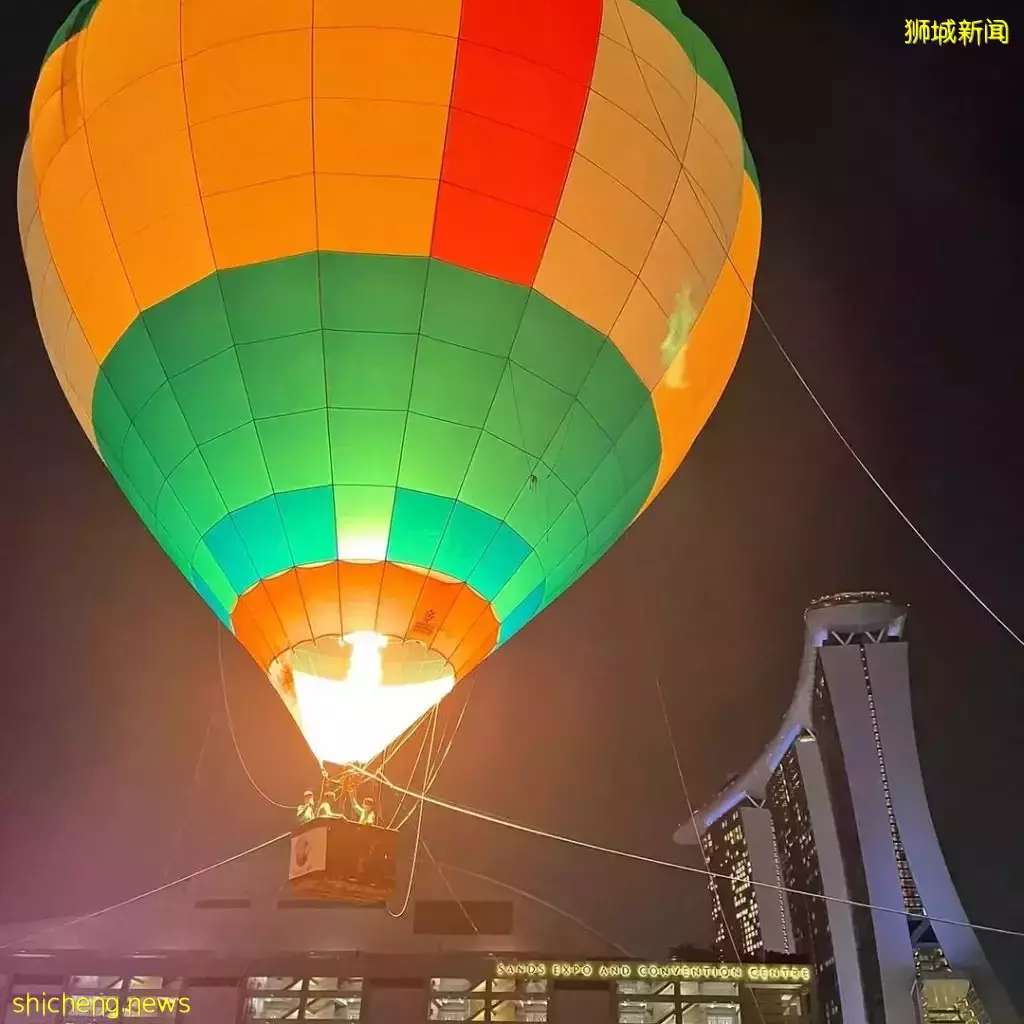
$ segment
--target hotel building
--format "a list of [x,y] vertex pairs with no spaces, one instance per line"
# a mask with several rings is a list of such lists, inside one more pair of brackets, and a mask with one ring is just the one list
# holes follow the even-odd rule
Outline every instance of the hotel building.
[[711,881],[717,949],[728,956],[735,944],[741,954],[771,956],[771,951],[802,954],[815,966],[822,1020],[827,1024],[1007,1024],[1018,1020],[972,929],[942,922],[966,920],[941,851],[930,814],[918,759],[911,706],[905,610],[881,592],[838,594],[815,601],[806,612],[806,638],[795,696],[778,732],[753,766],[678,830],[674,839],[685,846],[701,842],[712,869],[731,877]]

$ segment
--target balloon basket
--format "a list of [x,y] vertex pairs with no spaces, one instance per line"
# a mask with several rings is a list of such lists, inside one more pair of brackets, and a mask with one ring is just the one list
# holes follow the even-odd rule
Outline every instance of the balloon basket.
[[397,845],[398,831],[379,826],[362,824],[344,819],[318,818],[295,829],[292,834],[288,884],[289,893],[296,898],[343,902],[358,905],[380,904],[386,902],[394,892],[396,880]]

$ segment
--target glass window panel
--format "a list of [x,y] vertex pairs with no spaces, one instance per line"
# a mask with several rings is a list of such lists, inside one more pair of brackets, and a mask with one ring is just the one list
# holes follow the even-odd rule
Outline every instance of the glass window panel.
[[455,978],[431,978],[431,990],[441,992],[448,992],[469,991],[472,983],[469,979]]
[[75,989],[90,989],[94,990],[103,989],[119,989],[123,987],[124,978],[112,976],[73,976],[71,979],[71,987]]
[[494,992],[511,992],[515,991],[516,985],[516,979],[510,978],[496,978],[491,980],[491,990]]
[[302,979],[297,979],[293,977],[271,976],[256,976],[248,978],[248,989],[253,990],[278,991],[296,991],[300,989],[302,984]]
[[310,999],[306,1002],[304,1014],[305,1019],[359,1021],[360,1017],[361,1005],[361,997],[356,996],[347,998],[320,998]]
[[700,993],[706,995],[717,995],[736,996],[738,993],[738,983],[725,981],[702,981],[700,984]]
[[658,1000],[648,1001],[638,1001],[630,1000],[619,1002],[619,1024],[676,1024],[677,1020],[676,1009],[676,1003]]
[[543,999],[530,999],[526,1000],[506,1000],[494,1001],[491,1005],[490,1020],[496,1022],[526,1022],[526,1024],[544,1024],[547,1020],[547,1001]]
[[675,991],[674,982],[655,979],[629,979],[617,981],[617,991],[623,994],[636,995],[660,995],[673,996]]
[[298,1019],[300,999],[296,997],[263,997],[249,999],[247,1003],[247,1016],[251,1019],[265,1020],[272,1019]]
[[135,976],[130,979],[129,987],[132,989],[160,989],[164,987],[164,978],[155,976]]
[[724,1006],[711,1004],[706,1007],[706,1024],[738,1024],[739,1018],[739,1007],[734,1005],[732,1006]]
[[441,997],[431,999],[430,1014],[430,1020],[451,1021],[481,1021],[485,1019],[485,999],[468,999],[464,997]]
[[707,1017],[707,1007],[703,1004],[698,1003],[686,1006],[680,1015],[680,1024],[708,1024]]
[[363,991],[363,978],[312,977],[310,977],[308,987],[310,991],[323,991],[354,992]]

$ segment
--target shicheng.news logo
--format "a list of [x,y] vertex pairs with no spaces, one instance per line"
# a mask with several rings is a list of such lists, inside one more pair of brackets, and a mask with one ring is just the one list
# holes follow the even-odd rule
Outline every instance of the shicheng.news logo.
[[33,1017],[60,1014],[64,1017],[83,1017],[83,1024],[89,1019],[113,1018],[151,1017],[157,1014],[188,1013],[191,1008],[188,996],[134,996],[123,999],[116,996],[58,994],[50,995],[44,993],[19,995],[12,999],[11,1006],[15,1014]]

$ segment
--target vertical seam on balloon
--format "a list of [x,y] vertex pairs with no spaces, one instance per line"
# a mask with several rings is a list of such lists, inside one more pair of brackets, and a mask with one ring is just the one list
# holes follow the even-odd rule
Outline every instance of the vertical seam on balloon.
[[[61,335],[59,350],[63,367],[67,362],[67,334],[72,321],[77,321],[81,329],[81,322],[72,302],[71,297],[60,273],[46,234],[45,221],[42,214],[41,194],[43,179],[37,177],[35,165],[31,150],[32,133],[30,128],[25,148],[28,154],[27,164],[31,171],[33,179],[33,192],[36,200],[34,219],[38,218],[43,235],[46,241],[49,266],[47,273],[52,269],[68,304],[70,315]],[[97,371],[93,387],[93,395],[88,396],[85,411],[91,427],[92,439],[99,454],[99,444],[95,426],[92,416],[92,404],[95,393],[95,383],[102,371],[100,361],[96,358],[83,329],[82,333],[90,352],[97,364]],[[65,51],[61,57],[62,67],[61,82],[58,90],[61,108],[62,127],[64,139],[47,170],[51,167],[57,154],[69,143],[64,112],[64,97],[63,62],[66,56],[66,40],[64,46]],[[99,183],[93,166],[92,169],[93,183],[99,195]],[[69,384],[69,389],[81,400],[76,391],[70,387],[70,380],[65,372],[62,380]],[[82,130],[84,139],[85,121],[83,107],[83,121]],[[87,191],[81,202],[89,195]],[[44,274],[43,285],[48,274]],[[62,377],[58,373],[58,381]]]
[[[60,336],[59,343],[60,366],[56,365],[52,357],[50,359],[59,383],[81,399],[70,385],[70,381],[64,369],[67,363],[67,333],[73,320],[77,319],[73,306],[57,267],[50,247],[42,217],[37,180],[31,153],[31,130],[24,146],[19,178],[26,170],[32,176],[31,191],[34,201],[33,211],[26,226],[22,240],[23,249],[27,248],[26,243],[33,226],[38,221],[43,240],[46,246],[47,266],[39,282],[40,296],[52,271],[68,304],[69,314]],[[92,421],[91,396],[86,410],[94,440],[96,432]],[[36,317],[45,345],[46,341],[46,333],[37,308]],[[97,368],[97,379],[100,372]]]
[[[671,207],[671,203],[680,182],[686,173],[685,160],[692,134],[693,122],[696,117],[696,109],[698,96],[701,85],[702,78],[696,57],[690,58],[684,47],[684,52],[693,65],[695,76],[695,82],[693,98],[693,103],[686,141],[682,148],[681,154],[673,142],[670,134],[644,75],[639,56],[637,54],[624,19],[621,14],[621,9],[619,6],[619,0],[608,0],[613,3],[619,16],[625,38],[626,38],[629,50],[633,57],[638,73],[643,84],[644,88],[652,107],[672,150],[675,154],[679,163],[679,171],[676,182],[662,218],[663,225],[667,217],[667,212]],[[654,391],[669,372],[670,366],[650,390],[649,395],[649,400],[658,428],[661,453],[659,460],[659,469],[648,493],[640,507],[642,508],[649,498],[654,487],[656,486],[661,464],[665,457],[665,446],[657,416],[657,409],[654,398]],[[645,267],[652,251],[661,226],[656,233],[643,263]],[[641,8],[638,8],[645,16],[652,17],[649,13]],[[712,285],[708,295],[713,291],[714,285]],[[708,301],[706,297],[702,311]],[[622,315],[622,310],[620,310],[619,317]],[[695,268],[697,261],[693,261]],[[618,322],[618,316],[615,321]],[[641,270],[642,274],[643,266]]]
[[[340,567],[338,563],[338,543],[337,498],[334,476],[334,454],[331,429],[331,414],[328,390],[326,335],[323,298],[323,283],[320,244],[318,191],[318,178],[316,168],[316,80],[315,66],[316,46],[316,0],[310,0],[310,133],[312,176],[314,232],[318,306],[321,341],[321,362],[323,377],[324,410],[327,439],[328,468],[330,483],[330,504],[335,564],[335,575],[339,598],[338,603],[339,633],[344,635],[344,625],[341,619],[342,612]],[[299,575],[296,571],[296,582],[309,628],[311,640],[317,640]]]
[[[83,103],[83,114],[81,130],[96,192],[102,215],[113,244],[113,252],[117,256],[125,282],[131,294],[138,318],[141,318],[141,309],[130,280],[112,227],[103,197],[88,134],[88,121],[84,114],[84,101]],[[129,427],[122,439],[118,458],[119,466],[123,473],[123,454],[125,442],[134,424],[134,417],[129,422]],[[154,525],[158,525],[155,508],[151,508],[147,502],[143,501],[139,494],[139,502],[150,511],[153,517]],[[83,44],[80,66],[84,66],[85,60],[85,48]],[[62,120],[64,107],[63,100],[63,73],[62,76]],[[83,87],[80,91],[84,97],[84,71],[83,74]],[[88,43],[90,37],[88,33],[83,42]],[[137,488],[133,484],[132,489],[138,494]],[[65,123],[65,139],[67,139],[66,122]],[[146,403],[143,404],[138,411],[141,412]],[[114,391],[112,383],[110,389]],[[122,399],[118,398],[119,404]]]
[[[214,267],[214,275],[216,279],[226,323],[232,343],[232,350],[238,363],[239,375],[242,381],[250,411],[250,418],[260,449],[268,479],[271,485],[270,493],[264,497],[271,497],[277,512],[279,521],[291,563],[288,571],[295,574],[296,586],[299,587],[297,575],[294,573],[296,566],[296,558],[294,553],[274,486],[270,479],[269,468],[256,425],[256,418],[253,412],[251,401],[246,384],[238,353],[238,344],[234,336],[232,327],[224,295],[221,275],[212,246],[212,238],[210,234],[208,219],[206,213],[204,199],[201,188],[192,143],[192,124],[189,117],[187,94],[184,69],[183,24],[183,0],[182,1],[179,25],[181,61],[182,94],[185,111],[190,154],[196,179],[197,192],[206,230],[208,244]],[[215,479],[207,465],[207,471],[226,509],[226,519],[230,519],[235,528],[236,533],[257,575],[256,584],[247,588],[243,594],[238,594],[238,601],[241,601],[242,597],[250,592],[257,583],[261,587],[268,602],[273,611],[274,615],[282,629],[282,634],[290,646],[290,639],[288,630],[273,599],[270,589],[266,586],[250,550],[234,519],[234,514],[242,509],[228,509]],[[274,645],[270,643],[262,629],[258,629],[267,643],[268,649],[272,650],[275,657],[282,652],[274,650]],[[258,626],[258,620],[255,614],[250,611],[250,617]],[[306,613],[307,624],[310,628],[310,636],[312,637],[312,626]],[[218,353],[200,362],[205,362],[222,353]],[[231,433],[231,429],[221,433],[218,437]],[[200,456],[206,466],[205,458],[200,451]],[[304,599],[303,601],[303,612],[306,612]],[[205,534],[200,537],[200,542],[204,540]],[[206,443],[216,439],[211,437]],[[198,444],[195,450],[199,450]],[[274,33],[264,33],[268,35]],[[268,419],[277,417],[267,417]],[[301,596],[301,587],[299,591]],[[287,645],[284,649],[288,649]]]
[[[452,118],[452,108],[459,63],[462,23],[466,4],[471,0],[461,0],[459,11],[459,22],[456,34],[445,129],[441,150],[441,160],[438,170],[437,185],[430,237],[427,252],[420,311],[416,334],[408,395],[405,412],[405,425],[399,450],[398,466],[396,472],[393,501],[390,514],[381,579],[373,621],[375,626],[379,618],[389,551],[394,527],[405,444],[410,427],[412,404],[430,273],[434,259],[432,255],[434,235],[437,228],[444,160]],[[429,574],[429,569],[409,613],[409,624],[406,628],[405,638],[407,639],[419,600]],[[442,538],[438,542],[438,550]]]
[[[576,406],[580,407],[586,415],[590,415],[588,411],[583,407],[578,398],[579,390],[582,390],[582,382],[575,396],[570,396],[571,400],[570,405],[559,424],[553,433],[543,453],[539,456],[534,456],[528,451],[525,448],[519,449],[523,454],[525,459],[529,462],[529,460],[536,459],[536,461],[533,467],[533,473],[535,473],[537,468],[542,465],[548,470],[548,478],[553,477],[559,482],[570,496],[570,500],[559,511],[559,513],[554,522],[547,523],[546,527],[542,534],[538,540],[536,545],[530,545],[530,553],[536,555],[537,558],[545,572],[545,590],[546,588],[546,582],[551,573],[555,571],[563,563],[561,562],[554,566],[550,572],[545,568],[544,563],[539,554],[537,549],[542,544],[544,540],[550,533],[553,528],[562,517],[569,506],[575,503],[577,508],[584,523],[586,526],[586,520],[576,494],[572,489],[561,477],[556,471],[553,464],[550,464],[545,460],[544,455],[551,447],[562,432],[562,427],[565,426],[565,431],[561,438],[559,445],[559,451],[564,450],[564,445],[569,432],[571,418],[575,412]],[[467,573],[467,580],[460,584],[461,587],[469,587],[473,590],[468,581],[469,579],[479,566],[485,557],[490,546],[490,543],[493,542],[494,537],[492,536],[491,541],[485,547],[477,559]],[[514,498],[509,507],[509,511],[513,508],[529,485],[529,478],[528,476]],[[452,607],[442,620],[438,627],[438,633],[446,621],[449,614],[454,607],[454,601]],[[480,617],[479,615],[473,622],[470,627],[470,631],[475,626]],[[493,608],[493,602],[488,602],[487,607],[491,609]],[[498,623],[500,633],[501,620],[497,620],[497,616],[495,614],[495,618]],[[481,434],[486,433],[490,434],[490,432],[482,428],[481,430]],[[595,423],[602,432],[604,433],[603,429],[595,422]],[[447,530],[448,525],[447,521],[444,529]],[[523,369],[518,363],[513,364]],[[458,647],[458,645],[453,651],[453,656]],[[607,339],[604,339],[604,343],[607,344]],[[515,403],[515,396],[513,396],[513,400]],[[527,559],[523,559],[525,564]],[[427,568],[432,568],[432,564]],[[601,350],[599,346],[598,353]],[[490,435],[495,437],[497,436],[492,434]],[[504,440],[500,438],[496,438],[499,440]],[[496,532],[494,536],[498,535],[496,530]],[[498,595],[494,596],[496,600]],[[510,364],[514,362],[510,360]],[[511,369],[509,372],[511,377]],[[467,636],[469,631],[467,630]],[[507,441],[503,443],[508,443]],[[557,460],[552,460],[553,462]]]
[[[599,429],[609,441],[612,450],[616,450],[616,439],[612,438],[600,423],[599,424],[594,416],[590,413],[579,399],[579,395],[583,390],[594,371],[600,358],[602,352],[605,346],[612,346],[618,351],[620,356],[629,368],[632,373],[635,374],[642,385],[643,383],[639,376],[622,353],[618,349],[610,337],[610,334],[606,334],[602,336],[602,344],[598,347],[592,360],[588,371],[580,385],[580,387],[574,400],[574,405],[579,404],[580,408],[592,419]],[[583,560],[585,563],[587,555],[589,552],[591,531],[587,522],[587,519],[581,504],[580,505],[578,494],[577,492],[570,491],[573,495],[573,499],[578,509],[586,531],[586,547]],[[566,556],[563,560],[554,566],[551,571],[552,575],[560,569],[563,564],[567,561],[569,556]],[[569,411],[566,415],[566,419],[574,412],[574,408],[571,407]],[[620,472],[622,474],[624,484],[625,479],[625,475],[620,462]],[[563,224],[563,226],[572,232],[572,229]],[[583,486],[587,486],[585,482],[580,489],[581,491]],[[566,435],[567,436],[569,428],[567,426]],[[561,200],[560,198],[559,207],[561,204]],[[637,277],[635,281],[640,280]],[[597,467],[595,467],[595,472],[597,471]],[[601,247],[595,246],[596,249]],[[555,220],[557,220],[557,212],[556,216]],[[610,254],[607,254],[611,259]],[[598,467],[601,465],[598,462]],[[563,190],[563,197],[564,195],[564,188]],[[558,223],[562,224],[559,220]],[[590,476],[587,482],[589,482]],[[601,460],[603,463],[604,459]],[[585,237],[581,235],[580,237]]]
[[[429,572],[433,570],[435,561],[443,543],[456,507],[460,500],[460,496],[464,488],[479,447],[485,428],[486,423],[489,418],[501,386],[501,380],[506,372],[511,376],[510,366],[511,362],[511,353],[514,347],[525,316],[525,312],[528,305],[535,281],[541,265],[555,219],[554,215],[549,218],[544,244],[540,247],[538,260],[529,286],[527,286],[523,305],[516,328],[512,335],[512,342],[509,347],[509,351],[504,360],[504,367],[493,394],[487,410],[484,415],[474,447],[469,459],[462,481],[457,491],[445,523],[442,528],[438,542],[420,590],[421,595],[425,586],[426,580],[429,576]],[[583,108],[580,113],[576,131],[576,139],[571,149],[570,157],[567,162],[558,201],[555,205],[555,214],[561,201],[572,160],[578,145],[586,110],[586,99],[584,99]],[[523,491],[529,484],[530,477],[536,473],[536,469],[541,463],[543,455],[536,459],[532,469],[505,514],[515,505]],[[467,574],[467,579],[461,583],[463,587],[467,585],[469,578],[486,555],[498,531],[496,531],[473,567]],[[595,62],[600,39],[600,25],[598,29],[594,42],[591,64],[590,77],[592,81],[594,62]],[[455,601],[437,628],[437,636],[444,625],[455,606]],[[453,658],[459,647],[479,619],[479,615],[461,641],[452,651]],[[563,423],[571,414],[573,406],[572,404],[563,419]],[[452,97],[454,100],[455,75],[453,75]],[[528,463],[533,457],[526,452]],[[590,2],[600,4],[601,0],[590,0]],[[532,553],[536,551],[535,547],[531,545],[530,549]],[[458,52],[457,50],[456,65],[456,74],[458,63]],[[488,601],[488,608],[492,608],[492,602]],[[439,192],[442,178],[439,176]],[[441,175],[443,177],[443,157]],[[464,3],[471,2],[471,0],[464,0]],[[460,12],[460,29],[461,25],[461,10]],[[513,394],[513,402],[515,405],[515,398]],[[452,116],[449,112],[449,121]],[[436,225],[436,212],[435,214],[435,227]],[[557,436],[557,428],[554,436]],[[578,501],[573,494],[574,500]],[[460,33],[460,44],[461,42],[461,31]],[[499,634],[500,632],[500,621],[499,623]],[[582,507],[580,513],[582,517]],[[456,598],[457,602],[459,594]],[[417,604],[419,599],[418,595]]]
[[[715,231],[715,227],[710,218],[704,210],[697,194],[696,188],[691,176],[685,166],[685,155],[688,150],[689,140],[692,135],[692,122],[697,120],[696,115],[696,109],[698,94],[702,83],[707,85],[706,81],[701,75],[695,51],[692,59],[687,51],[687,55],[693,64],[696,76],[696,80],[694,94],[694,109],[691,122],[691,130],[688,136],[687,141],[681,161],[680,175],[676,186],[685,178],[686,182],[689,186],[693,194],[701,213],[704,217],[712,231],[716,241],[722,249],[724,258],[722,266],[719,271],[718,275],[709,290],[708,295],[700,312],[694,322],[694,327],[706,308],[710,299],[726,271],[728,264],[742,284],[742,280],[732,263],[730,256],[730,245],[722,240]],[[641,510],[651,501],[657,487],[659,479],[661,475],[661,463],[664,459],[664,447],[663,445],[662,457],[659,461],[658,471],[643,504],[641,506]],[[744,183],[747,177],[745,169],[741,169],[740,183],[741,201],[734,232],[740,221],[742,215]],[[654,404],[654,391],[664,380],[670,371],[671,367],[668,367],[651,392],[651,400],[653,406]],[[633,52],[639,66],[639,58],[636,54],[623,22],[623,27],[631,51]],[[663,129],[667,131],[652,96],[651,98],[652,103],[655,107],[655,111],[661,122]],[[720,215],[708,196],[705,194],[706,199],[720,219]],[[742,125],[737,120],[737,128],[740,134],[741,141],[743,140]],[[703,426],[710,414],[711,410],[708,410],[704,416],[704,420],[699,429],[703,429]],[[650,92],[645,79],[644,83],[650,97]],[[717,97],[718,92],[712,89]],[[640,70],[641,76],[643,79],[642,69]],[[701,408],[708,403],[702,403]],[[723,232],[724,234],[724,224],[722,224]],[[723,99],[720,95],[718,99]]]
[[[250,420],[257,438],[269,482],[270,478],[265,456],[262,450],[262,446],[259,442],[259,434],[255,426],[255,418],[252,414],[251,402],[241,369],[241,365],[238,356],[237,345],[228,313],[223,290],[223,284],[212,243],[212,238],[210,230],[193,148],[192,127],[189,116],[187,86],[185,71],[184,42],[184,0],[179,0],[179,58],[178,65],[180,74],[182,102],[184,111],[190,158],[195,178],[197,199],[202,213],[204,226],[206,230],[207,242],[213,267],[213,275],[216,280],[229,336],[232,342],[232,351],[238,365],[239,375],[242,381],[250,411]],[[195,443],[195,448],[226,512],[226,517],[231,521],[238,536],[243,549],[252,564],[254,571],[258,574],[259,570],[253,557],[232,516],[234,510],[229,509],[216,479],[210,469],[205,456],[199,443],[195,440],[195,436],[191,426],[186,419],[187,425]],[[257,585],[263,588],[267,601],[271,608],[286,639],[288,634],[274,604],[271,600],[269,593],[263,585],[262,576],[257,579]],[[250,613],[250,617],[255,624],[259,633],[263,637],[268,649],[273,650],[274,646],[267,637],[259,620]],[[275,494],[275,501],[282,530],[285,534],[286,543],[290,546],[284,526],[283,518],[277,505]],[[199,534],[199,540],[193,551],[192,558],[194,563],[195,553],[198,549],[200,544],[204,543],[206,534]],[[241,600],[243,594],[237,594],[235,604],[231,609],[227,609],[229,621],[231,621],[231,613]],[[173,393],[173,385],[169,376],[168,383]],[[178,499],[184,511],[189,514],[183,503]],[[172,485],[172,491],[177,499],[177,494]],[[232,621],[231,629],[234,634],[234,625]],[[214,554],[207,548],[212,558]],[[221,568],[222,575],[228,578]],[[236,588],[231,583],[232,591]],[[168,477],[165,481],[165,486],[167,485]],[[159,361],[159,352],[157,356]]]
[[[722,215],[701,183],[697,181],[689,171],[684,168],[683,172],[705,219],[711,228],[720,247],[727,251],[727,247],[722,238],[728,234]],[[704,209],[697,194],[698,190],[715,216],[720,233],[716,229],[716,225],[712,223],[712,219]],[[745,170],[740,170],[740,203],[742,206],[742,189],[746,174]],[[733,235],[739,220],[739,209],[733,228]]]
[[[669,132],[648,84],[641,65],[641,59],[634,48],[624,19],[621,18],[621,10],[618,6],[619,0],[609,0],[616,5],[616,9],[620,14],[620,19],[629,50],[632,55],[645,90],[652,107],[673,152],[679,162],[679,171],[675,185],[673,189],[673,196],[680,183],[687,174],[685,163],[686,155],[689,149],[689,144],[692,137],[692,132],[693,124],[697,119],[696,114],[696,110],[699,92],[703,80],[695,55],[692,59],[688,52],[680,45],[687,57],[693,65],[695,77],[695,82],[692,108],[686,142],[682,148],[682,153],[680,153],[673,143]],[[637,8],[644,15],[661,24],[655,17],[642,8]],[[667,216],[667,212],[671,205],[671,200],[671,196],[661,223],[664,223]],[[694,265],[702,279],[704,278],[694,259]],[[645,260],[645,265],[650,256],[650,253],[653,249],[653,241],[652,245]],[[713,289],[718,280],[717,276],[715,282],[711,284],[709,292]],[[668,370],[659,379],[659,383],[667,374]],[[718,277],[722,276],[720,270]],[[653,397],[653,388],[651,393]],[[706,305],[707,299],[704,300]]]
[[[638,74],[639,74],[643,83],[649,99],[667,140],[669,145],[670,152],[672,152],[679,164],[679,170],[673,190],[669,196],[664,209],[661,214],[659,224],[653,233],[652,238],[639,273],[635,275],[633,284],[626,296],[618,313],[609,330],[605,336],[605,344],[613,346],[629,366],[629,361],[626,359],[625,354],[620,351],[611,336],[623,313],[634,288],[639,285],[649,292],[640,276],[649,259],[659,233],[666,220],[667,212],[671,205],[671,201],[679,181],[679,176],[681,175],[683,167],[683,161],[672,143],[670,135],[659,112],[656,104],[644,78],[642,69],[640,67],[639,60],[632,46],[624,21],[621,16],[621,12],[618,6],[617,0],[607,0],[605,1],[612,4],[615,12],[619,16],[619,20],[628,44],[628,47],[636,62]],[[618,442],[633,420],[631,419],[617,439],[613,438],[599,425],[599,427],[611,443],[611,450],[618,464],[622,483],[622,493],[617,505],[623,505],[629,492],[629,488],[626,483],[627,475],[618,448]],[[587,527],[587,534],[586,547],[581,565],[585,565],[591,553],[591,545],[593,532],[587,523],[586,518],[581,507],[577,500],[577,505],[579,506],[582,517],[583,515],[584,523]],[[601,349],[599,348],[591,365],[590,371],[581,386],[581,391],[592,374],[596,366],[600,355]],[[655,417],[655,422],[657,422],[656,412],[653,407],[653,389],[647,393],[647,397],[645,401],[651,405],[653,413]],[[604,252],[604,250],[589,239],[582,235],[579,236],[600,251]],[[595,525],[595,530],[599,528],[606,520],[609,516],[605,516]],[[564,227],[568,230],[573,231],[573,229],[559,220],[558,221],[557,210],[555,219]],[[564,564],[567,559],[564,559],[552,572],[558,571]],[[696,87],[695,85],[694,100],[694,108],[696,104]],[[610,258],[615,259],[609,253],[604,253]],[[595,94],[595,90],[591,89],[589,94]],[[691,256],[691,260],[696,268],[696,263]],[[641,412],[643,407],[641,406],[636,412]],[[609,38],[609,42],[614,45],[614,41]],[[623,112],[630,116],[628,111],[623,110]],[[605,173],[602,168],[598,167],[598,169]],[[661,441],[659,429],[659,443]],[[663,449],[663,445],[659,444],[659,447]],[[561,207],[561,198],[558,206]],[[579,573],[573,578],[578,578]],[[587,105],[589,106],[589,95]],[[691,127],[692,125],[692,114],[691,116]],[[633,194],[627,187],[623,185],[629,191]],[[598,96],[603,94],[596,93]],[[602,96],[603,100],[607,98]],[[563,199],[564,197],[564,188],[563,190]],[[610,511],[608,515],[613,514]],[[584,110],[584,118],[586,112]],[[584,156],[580,158],[586,159]],[[660,461],[660,453],[659,455],[659,463]],[[640,383],[643,383],[642,378]],[[644,205],[650,205],[646,203]],[[574,231],[578,235],[579,233]],[[615,262],[619,262],[617,259]],[[636,414],[634,414],[634,420]],[[633,372],[636,373],[635,369]],[[582,128],[582,120],[581,125]]]
[[[727,246],[716,236],[716,240],[723,249],[725,255],[725,259],[720,272],[709,292],[708,298],[702,310],[701,316],[703,316],[704,311],[716,291],[722,282],[727,270],[731,270],[739,283],[746,293],[749,299],[752,293],[752,285],[748,285],[747,283],[739,273],[732,258],[732,250],[731,243]],[[668,477],[662,482],[661,487],[658,487],[658,482],[661,476],[661,465],[659,464],[657,473],[643,505],[641,507],[641,512],[657,495],[667,482]],[[741,202],[740,212],[737,218],[737,229],[745,218],[745,213],[746,201],[744,198]],[[745,193],[746,187],[746,182],[751,181],[751,188],[754,192],[755,198],[759,204],[759,198],[751,180],[745,169],[742,180]],[[717,402],[717,397],[703,414],[704,424],[707,421]],[[707,399],[699,406],[702,410],[709,404]],[[670,370],[666,370],[666,372],[659,381],[659,386]],[[700,315],[694,322],[694,330],[700,320]],[[691,447],[696,439],[696,435],[691,443]],[[739,346],[742,348],[742,338]],[[703,422],[700,429],[703,429]],[[693,186],[691,182],[691,190]],[[739,355],[738,351],[737,360]]]

